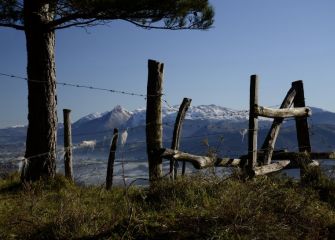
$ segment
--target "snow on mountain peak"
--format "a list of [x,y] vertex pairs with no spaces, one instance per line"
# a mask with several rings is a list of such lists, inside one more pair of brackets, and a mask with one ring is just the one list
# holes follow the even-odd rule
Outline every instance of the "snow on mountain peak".
[[91,121],[95,119],[101,118],[103,116],[109,112],[99,113],[101,112],[94,112],[96,113],[92,113],[81,118],[74,123],[76,125],[84,124],[85,123]]
[[109,128],[109,127],[122,125],[123,124],[128,121],[128,120],[132,115],[132,113],[128,111],[119,105],[117,105],[114,109],[103,116],[102,119],[105,123],[105,127]]
[[186,114],[186,119],[195,120],[195,119],[210,120],[233,120],[240,121],[247,120],[249,115],[248,111],[239,110],[235,110],[223,107],[218,106],[211,104],[213,105],[207,105],[191,106],[187,113]]
[[[222,120],[243,121],[248,120],[249,112],[245,110],[235,110],[223,107],[218,106],[211,104],[213,105],[207,105],[191,106],[186,113],[185,119],[192,120]],[[127,125],[131,127],[140,125],[145,123],[146,108],[140,108],[132,111],[132,115],[129,120]],[[167,122],[171,122],[175,121],[179,106],[175,106],[171,107],[163,107],[162,112],[162,118]]]
[[117,105],[110,111],[108,111],[101,113],[98,112],[87,115],[81,118],[73,124],[76,126],[79,126],[86,123],[94,121],[100,121],[103,123],[100,123],[106,127],[117,126],[124,123],[125,122],[129,119],[132,114],[132,113],[128,111],[121,106]]
[[123,111],[129,112],[120,105],[116,105],[112,110],[111,112],[125,112]]

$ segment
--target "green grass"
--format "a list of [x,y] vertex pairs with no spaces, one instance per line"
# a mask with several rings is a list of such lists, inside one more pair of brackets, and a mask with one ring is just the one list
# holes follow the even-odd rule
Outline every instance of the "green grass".
[[106,191],[100,187],[85,187],[75,186],[59,175],[53,181],[21,185],[18,176],[14,175],[0,181],[0,239],[335,239],[335,183],[331,180],[324,177],[312,178],[316,173],[312,173],[304,179],[303,183],[299,183],[287,178],[279,177],[259,177],[249,181],[242,181],[236,178],[225,180],[215,177],[196,176],[183,178],[173,182],[163,181],[151,187],[131,187],[127,191],[123,188],[115,188],[111,191]]

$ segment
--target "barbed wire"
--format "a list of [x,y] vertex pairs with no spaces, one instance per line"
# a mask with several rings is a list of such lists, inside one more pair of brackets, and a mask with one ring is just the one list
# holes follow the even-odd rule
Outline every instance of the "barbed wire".
[[[154,97],[161,96],[161,94],[157,95],[150,95],[132,92],[120,90],[111,89],[98,87],[87,85],[77,84],[64,82],[56,81],[56,84],[59,85],[66,86],[70,87],[83,88],[91,90],[106,91],[104,92],[114,93],[132,96],[144,97],[145,98],[150,97]],[[23,80],[27,82],[32,82],[42,84],[46,84],[49,83],[44,81],[33,79],[28,79],[28,77],[24,77],[12,74],[8,74],[6,73],[0,72],[0,75],[3,76],[12,78],[17,79]]]
[[[137,93],[129,91],[112,89],[99,87],[94,86],[90,85],[77,84],[64,82],[56,81],[55,83],[62,86],[69,87],[82,88],[92,90],[102,91],[110,93],[122,94],[124,95],[142,97],[145,99],[149,97],[159,97],[164,95],[165,94],[150,95],[141,93]],[[0,76],[3,76],[11,78],[23,80],[27,82],[32,82],[42,84],[47,84],[47,82],[39,80],[33,79],[29,79],[28,77],[24,77],[13,74],[9,74],[1,72],[0,71]],[[173,108],[171,104],[165,99],[161,99],[168,107],[172,109]]]

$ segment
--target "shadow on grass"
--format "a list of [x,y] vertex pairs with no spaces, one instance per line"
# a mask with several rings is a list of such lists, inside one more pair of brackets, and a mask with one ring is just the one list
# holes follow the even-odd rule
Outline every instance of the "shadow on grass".
[[0,185],[0,194],[14,194],[19,192],[22,191],[23,188],[21,183],[19,179],[19,174],[17,173],[15,173],[11,175],[6,177],[6,179],[3,179]]

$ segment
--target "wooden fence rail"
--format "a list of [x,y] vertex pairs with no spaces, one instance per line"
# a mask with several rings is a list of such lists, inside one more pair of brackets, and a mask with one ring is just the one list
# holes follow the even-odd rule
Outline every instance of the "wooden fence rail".
[[[306,166],[315,166],[319,163],[313,160],[309,161],[311,159],[335,159],[335,152],[310,152],[312,153],[304,152],[279,152],[273,154],[272,160],[280,160],[272,164],[262,166],[258,166],[254,168],[255,174],[258,175],[265,174],[276,171],[286,168],[298,168]],[[184,152],[177,150],[167,148],[163,148],[159,150],[160,157],[167,159],[174,159],[177,161],[185,161],[190,163],[197,169],[204,169],[210,167],[238,167],[242,168],[245,163],[244,160],[248,159],[249,155],[244,155],[239,158],[230,158],[214,156],[204,156],[196,155]],[[257,152],[257,157],[262,158],[264,155],[264,153]]]
[[288,108],[274,109],[260,106],[256,106],[254,111],[256,115],[269,118],[281,118],[300,117],[310,117],[312,112],[311,109],[307,107],[293,108]]

